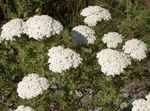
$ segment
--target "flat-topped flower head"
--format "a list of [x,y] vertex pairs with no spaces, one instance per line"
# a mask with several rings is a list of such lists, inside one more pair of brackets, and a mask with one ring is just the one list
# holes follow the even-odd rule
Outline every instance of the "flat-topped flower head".
[[16,18],[17,19],[13,19],[6,23],[2,26],[2,31],[0,37],[0,41],[5,40],[14,40],[14,37],[21,37],[21,35],[23,32],[24,28],[23,28],[25,23],[24,22],[22,19]]
[[94,30],[88,27],[83,25],[81,25],[74,27],[72,30],[72,38],[74,42],[81,43],[90,44],[94,44],[94,42],[96,39]]
[[80,14],[81,15],[87,17],[84,19],[84,23],[90,26],[94,26],[98,23],[96,22],[101,22],[102,20],[106,20],[107,21],[111,19],[111,15],[108,10],[99,6],[88,6],[88,7],[83,9]]
[[106,35],[105,33],[102,39],[103,43],[107,44],[107,47],[110,48],[117,48],[118,44],[121,43],[122,43],[123,39],[122,41],[123,37],[121,34],[120,34],[116,32],[108,32]]
[[13,111],[35,111],[29,106],[25,107],[24,105],[19,105],[21,106],[17,106],[19,107],[15,110]]
[[42,77],[41,77],[38,75],[33,73],[31,74],[30,74],[22,79],[22,81],[18,83],[17,92],[19,97],[23,99],[30,99],[39,95],[40,94],[41,94],[46,90],[49,88],[48,80],[46,78]]
[[133,107],[132,106],[132,111],[150,111],[150,102],[144,99],[139,99],[137,100],[136,100],[132,103]]
[[114,75],[119,75],[124,72],[124,69],[128,67],[127,66],[131,64],[131,61],[129,57],[125,54],[121,52],[115,50],[109,49],[104,49],[102,50],[98,53],[97,54],[98,61],[101,67],[101,71],[105,74],[109,76],[109,75],[116,76]]
[[143,41],[136,39],[130,39],[132,40],[127,40],[129,41],[125,42],[125,45],[123,47],[124,53],[126,53],[130,55],[131,57],[140,61],[148,56],[146,54],[147,50],[147,46]]
[[81,11],[80,15],[87,17],[88,16],[92,15],[101,11],[105,10],[105,9],[99,6],[89,6],[85,8]]
[[29,37],[30,38],[39,39],[43,39],[44,37],[48,38],[52,36],[53,35],[59,34],[63,29],[63,27],[61,23],[53,18],[47,15],[36,15],[34,16],[29,18],[26,22],[26,26],[24,31]]
[[48,53],[49,59],[48,61],[49,65],[49,69],[54,72],[59,73],[60,73],[71,68],[77,68],[81,62],[82,60],[82,59],[79,54],[68,48],[66,48],[66,49],[61,46],[56,46],[58,47],[53,47],[50,49],[49,49]]

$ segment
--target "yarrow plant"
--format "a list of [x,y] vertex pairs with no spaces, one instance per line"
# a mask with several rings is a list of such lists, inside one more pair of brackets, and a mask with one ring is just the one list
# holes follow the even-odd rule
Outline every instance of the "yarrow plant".
[[123,37],[121,34],[120,34],[116,32],[108,32],[106,35],[105,33],[102,39],[103,43],[107,44],[107,47],[110,48],[117,48],[118,44],[121,43],[122,43],[123,39],[122,41]]
[[139,100],[135,100],[132,104],[133,106],[132,111],[150,111],[150,101],[148,101],[144,99],[137,99]]
[[25,33],[29,36],[29,38],[39,39],[43,39],[44,37],[48,38],[52,36],[52,35],[59,34],[63,29],[63,27],[61,23],[53,18],[47,15],[36,15],[34,16],[29,18],[26,22],[26,24],[24,32]]
[[102,20],[106,20],[107,21],[111,19],[111,15],[108,10],[99,6],[88,6],[88,7],[83,9],[80,14],[81,15],[87,17],[84,19],[84,23],[90,26],[94,26],[98,23],[96,22],[101,22]]
[[68,48],[66,48],[66,49],[61,46],[56,46],[58,47],[53,47],[50,49],[49,49],[48,53],[49,59],[48,61],[49,65],[49,69],[54,72],[58,73],[62,73],[60,72],[67,70],[71,68],[77,68],[82,61],[82,59],[79,54]]
[[133,105],[132,110],[133,111],[150,111],[150,92],[148,95],[147,94],[145,98],[147,99],[142,99],[134,100],[132,104]]
[[119,75],[124,72],[124,69],[128,67],[127,66],[131,65],[131,61],[129,57],[125,54],[122,52],[117,51],[112,49],[104,49],[102,50],[98,53],[97,54],[98,61],[101,66],[101,71],[105,74],[109,76],[109,75],[116,76],[114,75]]
[[147,50],[147,46],[143,41],[136,39],[130,39],[132,40],[127,40],[129,41],[125,42],[125,45],[123,47],[124,53],[126,53],[130,55],[131,57],[140,61],[148,56],[146,54]]
[[[98,52],[96,56],[101,67],[101,72],[108,76],[112,76],[119,75],[124,72],[125,69],[130,65],[131,65],[131,61],[130,57],[137,59],[140,61],[148,56],[146,55],[147,49],[147,45],[143,42],[139,40],[134,39],[127,41],[123,47],[124,53],[110,48],[117,48],[117,46],[123,42],[123,36],[116,32],[109,32],[104,35],[102,39],[103,43],[107,44],[108,49],[104,49]],[[49,38],[54,35],[60,34],[63,29],[63,27],[61,23],[53,18],[47,15],[36,15],[31,17],[25,22],[21,19],[14,19],[3,25],[2,32],[0,37],[0,41],[5,40],[14,40],[14,36],[21,37],[21,34],[26,34],[30,38],[38,39]],[[99,22],[103,21],[107,21],[111,19],[111,15],[108,10],[99,6],[89,6],[81,11],[81,15],[85,17],[84,22],[88,26],[80,25],[77,26],[72,29],[72,38],[74,42],[89,44],[93,44],[96,40],[95,34],[94,30],[88,27],[89,26],[95,26]],[[48,61],[49,70],[50,70],[56,73],[61,73],[72,68],[78,68],[82,61],[81,55],[73,50],[69,48],[65,48],[61,46],[57,46],[49,49],[48,54],[49,58]],[[36,74],[32,73],[23,78],[18,84],[17,89],[17,93],[20,98],[25,99],[30,99],[38,96],[39,95],[44,93],[44,91],[48,90],[49,86],[48,80],[44,77],[41,77]],[[133,106],[132,111],[150,111],[150,94],[146,96],[146,99],[142,99],[136,100],[132,103]],[[25,107],[23,104],[13,111],[35,111],[29,106]],[[93,109],[94,110],[101,110],[101,108]],[[92,48],[93,49],[96,47]],[[67,87],[69,86],[64,86]],[[60,93],[56,94],[57,95]],[[57,101],[60,102],[62,101]]]
[[3,25],[2,27],[2,31],[0,37],[1,42],[3,40],[11,40],[11,41],[16,39],[14,38],[15,36],[20,37],[21,37],[21,35],[23,32],[24,28],[24,24],[25,24],[23,20],[18,18],[11,20]]
[[22,79],[22,81],[18,83],[17,92],[19,97],[23,99],[30,99],[39,95],[40,94],[44,93],[43,92],[49,88],[48,80],[47,79],[43,77],[39,77],[39,75],[33,73],[31,74],[30,74]]
[[150,92],[148,95],[147,94],[145,98],[149,101],[150,101]]
[[25,22],[21,19],[18,18],[11,20],[2,26],[2,31],[0,37],[0,42],[4,40],[14,40],[14,36],[21,37],[21,34],[27,34],[29,38],[39,39],[43,39],[44,37],[48,38],[52,36],[53,35],[60,34],[60,33],[63,29],[63,27],[61,23],[53,18],[47,15],[36,15],[32,17],[31,17]]
[[19,107],[15,110],[13,111],[35,111],[29,106],[25,107],[24,105],[19,105],[21,106],[17,106]]
[[80,25],[75,27],[72,29],[72,38],[74,42],[81,43],[90,44],[94,44],[94,42],[96,39],[94,30],[93,30],[90,28],[86,26]]

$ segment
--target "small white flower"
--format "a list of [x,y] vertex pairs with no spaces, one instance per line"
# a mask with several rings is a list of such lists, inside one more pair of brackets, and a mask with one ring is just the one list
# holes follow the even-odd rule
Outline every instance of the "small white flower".
[[118,44],[121,43],[122,43],[123,39],[122,41],[123,36],[120,34],[116,32],[108,32],[106,35],[105,33],[102,39],[103,43],[106,43],[108,48],[117,48]]
[[26,22],[25,30],[24,31],[29,37],[30,38],[39,39],[43,39],[45,37],[49,38],[50,37],[53,35],[58,34],[63,30],[63,27],[61,23],[53,18],[47,15],[36,15],[34,16],[29,18]]
[[133,105],[132,110],[133,111],[150,111],[150,102],[143,99],[138,99],[140,100],[136,100],[131,104]]
[[95,35],[94,37],[95,33],[94,30],[93,30],[86,26],[80,25],[75,27],[72,29],[72,38],[74,42],[84,43],[89,44],[94,44],[94,42],[96,39]]
[[13,111],[35,111],[29,106],[25,107],[24,105],[19,105],[21,106],[17,106],[19,107],[15,110]]
[[22,35],[24,28],[23,30],[24,25],[24,21],[21,19],[18,18],[11,20],[3,25],[2,28],[1,36],[0,37],[0,41],[5,40],[14,40],[14,38],[15,36],[20,37],[21,37],[21,33]]
[[130,55],[131,57],[140,61],[148,56],[146,54],[147,50],[147,46],[143,41],[136,39],[130,39],[132,40],[127,40],[129,41],[125,42],[125,45],[123,47],[124,53],[126,53]]
[[79,54],[68,48],[65,49],[61,46],[57,46],[59,47],[54,47],[50,49],[49,48],[48,54],[49,58],[48,62],[49,64],[49,69],[53,71],[54,72],[56,72],[61,73],[61,72],[71,68],[77,68],[81,62],[82,60],[82,59]]
[[124,72],[124,69],[128,67],[127,66],[131,64],[131,61],[129,57],[125,54],[121,52],[115,50],[109,49],[106,49],[102,50],[98,53],[97,54],[98,61],[101,66],[101,71],[105,74],[109,76],[109,75],[116,76],[114,75],[119,75]]
[[149,102],[150,100],[150,92],[147,96],[146,94],[146,98]]
[[81,15],[87,17],[84,19],[84,23],[90,26],[94,26],[98,23],[96,22],[101,22],[102,20],[106,20],[107,21],[111,19],[111,15],[108,10],[105,9],[99,6],[88,6],[88,7],[82,10],[80,14]]
[[18,83],[17,92],[19,97],[23,99],[30,99],[34,97],[38,96],[38,95],[43,93],[43,91],[47,90],[49,87],[48,81],[47,79],[43,77],[39,77],[39,75],[33,73],[31,74],[27,75],[29,76],[24,77],[22,81]]

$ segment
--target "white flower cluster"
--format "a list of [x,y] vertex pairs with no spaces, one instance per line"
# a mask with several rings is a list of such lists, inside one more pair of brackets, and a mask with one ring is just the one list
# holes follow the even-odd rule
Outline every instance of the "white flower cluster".
[[131,104],[133,105],[132,110],[133,111],[150,111],[150,101],[148,101],[144,99],[138,99],[140,100],[136,100]]
[[102,20],[106,20],[107,21],[111,19],[111,15],[107,9],[106,11],[106,9],[99,6],[88,6],[88,7],[82,10],[80,14],[81,15],[87,17],[84,19],[84,23],[89,25],[90,26],[95,26],[99,20],[100,23]]
[[102,39],[103,43],[106,43],[108,48],[117,48],[118,44],[121,43],[122,43],[123,39],[122,41],[123,36],[120,34],[116,32],[108,32],[106,35],[105,33]]
[[15,110],[13,111],[35,111],[29,106],[25,107],[24,105],[19,105],[21,106],[17,106],[19,107]]
[[56,72],[61,73],[61,72],[71,68],[77,68],[81,62],[82,60],[82,59],[79,54],[68,48],[65,49],[61,46],[57,46],[59,47],[54,47],[50,49],[49,48],[48,54],[49,58],[48,62],[49,64],[49,69],[53,71],[54,72]]
[[130,39],[132,40],[127,40],[129,41],[125,42],[125,45],[123,47],[124,53],[126,53],[130,55],[131,57],[140,61],[148,56],[146,54],[147,49],[147,45],[142,41],[137,39]]
[[150,100],[150,92],[147,96],[146,94],[146,98],[149,102]]
[[30,37],[28,38],[41,39],[44,37],[47,37],[48,38],[52,36],[52,35],[59,34],[63,29],[63,28],[62,24],[58,21],[47,15],[36,15],[34,16],[29,18],[26,22],[25,30],[23,31]]
[[3,25],[2,27],[2,31],[0,37],[0,41],[5,40],[14,40],[14,38],[15,36],[20,37],[21,37],[21,35],[23,32],[24,21],[21,19],[16,18],[16,19],[11,20]]
[[133,111],[150,111],[150,92],[148,95],[147,94],[145,98],[147,99],[142,99],[134,100],[132,104],[133,105],[132,110]]
[[17,92],[19,97],[23,99],[30,99],[34,97],[38,96],[38,95],[43,93],[43,91],[47,90],[49,87],[48,81],[47,79],[43,77],[39,77],[39,75],[33,73],[31,74],[27,75],[29,76],[24,77],[22,81],[18,83]]
[[45,37],[49,38],[50,37],[53,35],[58,34],[63,30],[63,27],[61,23],[53,18],[47,15],[36,15],[32,17],[30,17],[25,23],[23,20],[18,18],[11,20],[2,26],[2,31],[0,37],[0,43],[3,40],[14,40],[15,35],[16,36],[21,37],[21,34],[25,33],[26,34],[30,37],[28,38],[41,39]]
[[126,67],[131,64],[131,61],[129,57],[125,54],[121,52],[111,49],[104,49],[102,50],[98,53],[97,54],[98,61],[101,66],[101,70],[104,74],[109,75],[115,76],[116,75],[120,75],[122,72],[123,74],[124,68],[128,68]]
[[72,29],[72,35],[73,37],[72,38],[74,42],[84,43],[89,44],[94,44],[94,42],[96,39],[97,38],[93,35],[95,34],[94,30],[93,30],[86,26],[80,25],[75,27]]

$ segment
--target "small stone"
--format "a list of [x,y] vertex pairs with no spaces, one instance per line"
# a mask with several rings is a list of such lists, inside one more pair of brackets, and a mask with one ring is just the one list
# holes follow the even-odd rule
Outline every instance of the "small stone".
[[124,92],[121,96],[125,98],[128,98],[129,97],[129,93],[127,91],[125,94]]
[[83,96],[82,92],[75,90],[75,95],[78,97],[82,97]]
[[57,85],[56,84],[52,84],[51,87],[51,89],[57,89]]
[[123,110],[127,108],[128,107],[128,103],[126,102],[124,102],[120,104],[120,109]]

